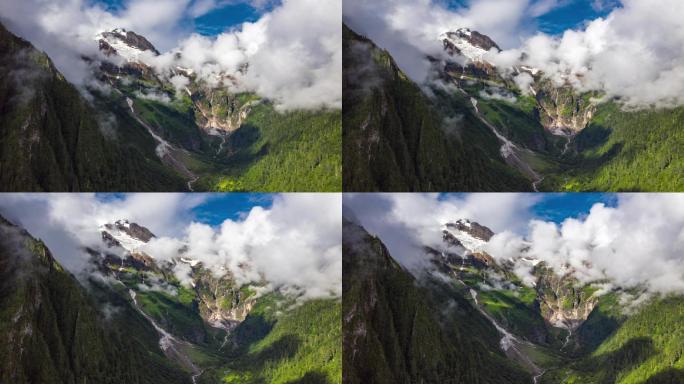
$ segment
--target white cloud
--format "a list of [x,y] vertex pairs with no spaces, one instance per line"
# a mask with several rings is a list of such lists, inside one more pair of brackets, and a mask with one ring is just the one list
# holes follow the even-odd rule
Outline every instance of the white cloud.
[[532,4],[529,10],[530,15],[534,17],[538,17],[548,13],[551,11],[570,5],[574,0],[540,0],[533,4]]
[[653,105],[660,107],[671,107],[684,104],[684,47],[681,43],[684,38],[684,18],[678,15],[684,14],[684,3],[677,0],[657,0],[646,2],[638,0],[623,0],[623,6],[612,11],[605,19],[600,18],[589,23],[584,30],[566,31],[559,39],[540,35],[525,43],[521,49],[528,53],[526,62],[543,70],[560,84],[567,79],[580,91],[602,90],[610,97],[619,97],[627,107],[641,107]]
[[103,201],[94,194],[5,194],[0,197],[0,213],[9,219],[23,226],[35,236],[43,239],[59,261],[68,269],[75,272],[82,270],[90,257],[83,252],[83,246],[95,247],[101,245],[101,237],[98,227],[103,224],[113,222],[119,219],[128,219],[133,222],[144,223],[158,235],[174,235],[181,234],[184,228],[183,222],[191,219],[190,209],[200,204],[207,199],[209,195],[157,194],[128,194],[123,198],[114,198],[108,201]]
[[[494,236],[488,246],[488,252],[497,259],[506,260],[517,254],[532,257],[543,261],[560,273],[570,272],[581,281],[586,282],[607,278],[615,285],[623,287],[645,286],[653,293],[684,292],[684,197],[677,194],[619,194],[618,206],[614,208],[599,204],[594,205],[586,217],[565,219],[561,224],[532,220],[529,224],[529,233],[525,238],[506,232]],[[526,276],[523,266],[519,264],[521,276]]]
[[341,295],[341,198],[339,194],[305,194],[297,193],[280,195],[276,197],[271,208],[254,207],[243,219],[224,221],[218,229],[199,223],[192,223],[187,227],[183,236],[178,239],[161,239],[151,243],[144,250],[156,258],[161,259],[176,255],[173,250],[187,245],[186,257],[201,261],[219,277],[228,271],[241,283],[258,282],[264,279],[272,286],[298,292],[305,297],[325,297]]
[[135,94],[138,98],[140,98],[148,100],[155,101],[166,104],[171,102],[171,100],[169,96],[168,95],[164,93],[151,91],[146,93],[141,91],[136,91]]
[[[94,36],[101,31],[121,27],[145,36],[161,51],[168,52],[160,57],[145,55],[139,58],[170,77],[169,71],[177,65],[193,69],[199,76],[211,84],[219,85],[218,74],[237,78],[237,91],[253,91],[274,101],[280,109],[318,108],[322,107],[341,108],[341,0],[285,0],[255,22],[248,22],[212,38],[190,33],[188,19],[201,16],[214,9],[242,1],[192,0],[132,0],[125,3],[125,8],[117,12],[111,12],[96,4],[83,0],[60,0],[47,3],[40,0],[29,0],[21,2],[0,2],[0,18],[11,30],[28,39],[51,57],[67,79],[78,85],[89,84],[92,71],[82,59],[81,55],[95,56],[99,52]],[[245,1],[258,9],[268,7],[273,1]],[[176,60],[175,53],[182,53],[182,59]]]
[[518,46],[521,33],[527,32],[531,33],[530,6],[537,3],[529,0],[475,0],[469,3],[469,7],[458,9],[450,9],[444,6],[443,2],[428,0],[380,0],[371,2],[363,0],[345,0],[343,6],[343,21],[357,32],[367,36],[384,49],[388,49],[400,66],[411,78],[420,83],[427,79],[430,65],[424,56],[443,57],[443,47],[439,37],[441,33],[463,27],[467,27],[487,34],[502,47]]

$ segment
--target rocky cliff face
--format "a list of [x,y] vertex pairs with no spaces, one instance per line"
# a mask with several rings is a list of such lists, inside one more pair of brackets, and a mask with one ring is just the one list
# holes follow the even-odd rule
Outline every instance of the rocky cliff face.
[[486,242],[490,240],[494,233],[491,229],[476,222],[472,222],[467,219],[460,219],[453,223],[447,223],[446,227],[450,229],[455,229],[459,231],[463,232],[477,239],[482,240]]
[[539,119],[542,125],[550,132],[556,135],[563,136],[574,136],[587,126],[593,117],[596,107],[590,100],[590,95],[577,95],[572,87],[568,86],[558,87],[548,80],[541,80],[534,85],[536,94],[535,96],[538,106]]
[[129,50],[149,51],[156,55],[159,55],[159,51],[143,36],[136,34],[135,32],[117,28],[111,31],[106,31],[101,33],[97,37],[101,50],[108,54],[116,54],[120,53],[116,49],[117,45],[122,51]]
[[[427,253],[441,270],[448,273],[453,271],[459,276],[471,273],[467,268],[473,267],[477,270],[492,274],[497,277],[486,283],[505,286],[509,285],[513,266],[505,262],[500,263],[483,250],[484,245],[494,236],[494,232],[487,227],[467,219],[461,219],[454,222],[447,223],[442,233],[445,249],[441,251],[430,248],[425,248]],[[590,291],[578,286],[578,281],[568,273],[561,277],[538,260],[525,259],[530,265],[535,266],[534,272],[537,279],[535,290],[539,311],[548,324],[573,331],[585,321],[598,302],[598,298],[591,295]]]
[[[172,100],[186,95],[191,99],[195,122],[198,128],[207,135],[220,135],[230,133],[238,129],[249,115],[252,106],[259,101],[257,97],[246,95],[242,96],[228,92],[224,86],[232,83],[235,79],[227,74],[219,80],[220,85],[210,85],[198,78],[192,69],[178,67],[172,70],[171,75],[187,78],[187,85],[176,94],[169,91],[175,88],[168,79],[158,73],[151,67],[145,63],[144,57],[160,55],[157,49],[144,37],[133,32],[122,29],[114,29],[113,31],[103,32],[95,36],[101,51],[113,61],[100,64],[101,74],[113,85],[123,92],[127,92],[127,84],[132,81],[137,83],[136,89],[144,89],[145,93],[164,94]],[[119,83],[122,77],[127,78],[123,85]]]
[[445,66],[445,72],[457,81],[466,80],[474,78],[489,79],[498,79],[495,66],[484,59],[484,55],[490,50],[501,51],[499,47],[491,38],[476,31],[472,31],[466,28],[461,28],[454,31],[446,32],[440,36],[445,50],[448,55],[452,57],[461,57],[453,61],[448,60]]
[[549,323],[557,327],[568,329],[573,331],[583,323],[589,316],[598,302],[598,297],[594,296],[590,293],[578,286],[578,281],[568,274],[561,276],[558,275],[551,270],[542,266],[538,270],[539,277],[536,289],[538,293],[538,298],[541,314]]
[[228,275],[218,278],[212,275],[211,271],[201,268],[196,268],[193,272],[194,290],[197,294],[199,305],[199,310],[203,319],[216,328],[232,329],[245,319],[253,308],[256,302],[256,293],[250,288],[236,286],[235,281]]
[[[537,115],[542,126],[552,134],[562,136],[573,136],[586,127],[591,120],[595,111],[595,106],[590,100],[591,94],[577,95],[570,85],[558,86],[551,81],[544,78],[544,74],[539,69],[524,67],[512,68],[517,72],[525,72],[531,75],[535,80],[531,88],[534,93],[537,103]],[[456,83],[475,80],[494,82],[506,86],[510,83],[499,75],[495,66],[485,60],[484,55],[490,50],[500,51],[498,45],[489,37],[478,32],[465,29],[459,29],[454,32],[447,32],[441,36],[446,53],[453,57],[458,56],[465,59],[464,63],[448,61],[443,72]]]
[[246,95],[237,95],[229,93],[222,89],[200,88],[197,91],[192,93],[191,97],[196,112],[195,119],[198,126],[205,132],[209,134],[224,133],[231,133],[240,128],[249,115],[253,106],[259,103],[259,98]]

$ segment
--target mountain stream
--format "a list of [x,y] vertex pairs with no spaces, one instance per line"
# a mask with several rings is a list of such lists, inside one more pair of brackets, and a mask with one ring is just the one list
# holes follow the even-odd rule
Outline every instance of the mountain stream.
[[136,299],[136,292],[129,289],[129,294],[136,308],[141,315],[151,323],[160,336],[159,345],[166,356],[173,361],[177,362],[182,367],[190,371],[193,384],[196,384],[196,381],[203,372],[192,361],[182,347],[184,345],[188,345],[189,343],[179,340],[156,323],[156,321],[150,316],[145,313],[140,307]]
[[501,134],[495,126],[485,119],[479,111],[477,98],[471,97],[470,100],[475,112],[475,116],[490,129],[502,144],[500,150],[502,156],[506,161],[510,165],[517,169],[522,173],[526,175],[533,180],[532,187],[535,192],[539,192],[538,185],[545,179],[540,175],[525,161],[519,156],[520,152],[529,150],[521,148]]
[[530,343],[519,339],[504,328],[488,313],[479,305],[477,292],[472,287],[469,291],[472,298],[474,300],[476,309],[486,318],[487,318],[502,336],[500,340],[500,347],[508,357],[526,367],[533,375],[533,383],[537,384],[539,380],[545,371],[535,364],[535,363],[520,347],[521,345]]
[[155,150],[158,157],[166,164],[172,167],[179,173],[188,179],[187,186],[190,191],[194,193],[193,184],[200,178],[189,170],[183,162],[178,159],[179,155],[182,155],[183,150],[175,147],[169,143],[160,136],[154,132],[154,130],[137,115],[134,108],[134,104],[133,100],[127,97],[126,100],[131,112],[132,117],[147,130],[149,134],[153,137],[158,144]]

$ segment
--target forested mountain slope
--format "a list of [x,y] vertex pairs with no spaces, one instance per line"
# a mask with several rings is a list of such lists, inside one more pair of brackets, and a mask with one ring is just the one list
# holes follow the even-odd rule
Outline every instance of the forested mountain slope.
[[114,191],[179,190],[184,188],[183,179],[164,167],[154,155],[154,139],[139,134],[124,132],[118,137],[108,137],[107,132],[102,126],[107,119],[107,114],[99,114],[63,76],[57,71],[48,57],[34,48],[31,44],[15,36],[0,25],[0,183],[3,191]]
[[527,190],[531,188],[522,175],[507,167],[499,155],[496,137],[463,106],[440,110],[397,66],[389,53],[378,48],[369,40],[356,34],[345,25],[343,32],[343,105],[344,187],[346,191],[462,191],[475,190],[490,191]]
[[361,226],[345,220],[343,232],[343,257],[344,279],[343,284],[344,342],[344,383],[527,383],[532,381],[531,376],[508,360],[498,346],[498,333],[492,324],[448,283],[435,281],[428,286],[422,286],[392,258],[380,239],[370,236]]
[[116,312],[106,312],[112,308],[97,302],[54,258],[44,244],[0,216],[0,381],[4,383],[79,383],[86,382],[109,383],[190,383],[190,376],[166,359],[159,347],[157,331],[125,301],[119,300]]
[[184,286],[169,268],[175,265],[156,260],[134,247],[155,237],[147,228],[123,220],[101,226],[104,249],[86,249],[93,258],[78,280],[58,264],[42,241],[33,238],[24,230],[0,218],[0,359],[0,382],[23,383],[212,383],[297,383],[340,384],[342,380],[341,303],[340,298],[306,299],[275,291],[256,294],[257,287],[239,284],[229,275],[218,278],[199,263],[185,259],[192,267],[192,284]]

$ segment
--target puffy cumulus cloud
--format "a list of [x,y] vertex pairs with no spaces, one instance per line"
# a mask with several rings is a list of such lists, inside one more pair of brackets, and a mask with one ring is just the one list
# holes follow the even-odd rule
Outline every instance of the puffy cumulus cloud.
[[281,106],[287,108],[307,108],[321,106],[341,108],[342,70],[341,0],[284,0],[283,6],[275,9],[266,21],[265,36],[250,39],[254,47],[247,50],[249,66],[245,75],[245,85],[260,94],[273,99]]
[[[240,220],[226,220],[217,229],[202,223],[192,223],[186,228],[183,236],[179,238],[161,238],[148,244],[144,250],[157,259],[170,259],[177,256],[182,248],[184,257],[200,261],[218,277],[230,273],[240,284],[265,281],[272,287],[296,293],[306,298],[341,296],[342,267],[341,262],[341,227],[342,207],[340,194],[284,194],[275,198],[270,208],[255,207]],[[187,276],[188,271],[179,270],[180,277]]]
[[401,68],[414,80],[422,83],[428,78],[430,65],[425,56],[439,57],[443,56],[443,47],[439,37],[442,33],[465,27],[487,34],[502,47],[518,47],[521,37],[532,35],[534,23],[532,17],[539,16],[564,5],[568,1],[530,0],[474,0],[469,2],[467,7],[453,9],[446,7],[442,1],[424,0],[381,0],[377,1],[353,0],[345,0],[343,7],[343,21],[357,32],[369,37],[377,44],[391,53]]
[[[586,283],[599,280],[608,279],[611,285],[622,287],[644,287],[652,293],[684,292],[684,197],[676,194],[620,194],[617,207],[608,207],[603,204],[595,204],[585,217],[569,218],[559,224],[535,220],[530,221],[528,234],[524,238],[508,231],[495,235],[487,246],[488,252],[497,259],[507,260],[516,256],[524,256],[542,260],[560,274],[571,273],[581,281]],[[529,263],[518,261],[516,272],[524,277],[529,277]]]
[[[47,3],[41,0],[28,0],[21,2],[0,2],[0,19],[13,31],[29,40],[50,56],[69,81],[78,85],[86,85],[92,83],[92,69],[81,59],[82,55],[95,56],[100,55],[94,38],[98,32],[119,27],[134,31],[146,37],[161,51],[166,53],[158,57],[142,54],[139,59],[171,78],[170,70],[178,66],[191,69],[202,79],[213,85],[221,85],[220,78],[227,76],[234,80],[222,83],[239,91],[252,91],[273,101],[280,109],[341,108],[341,0],[285,0],[276,5],[276,1],[264,0],[249,1],[189,0],[129,0],[120,11],[111,11],[85,0],[59,0]],[[259,9],[274,7],[255,22],[247,22],[213,38],[190,33],[188,19],[196,18],[216,8],[240,2],[247,3]],[[174,84],[179,90],[184,85],[176,78]]]
[[684,11],[684,3],[677,0],[656,0],[647,2],[639,0],[622,0],[622,7],[614,9],[606,18],[600,18],[591,22],[582,30],[568,30],[559,39],[539,34],[526,42],[520,50],[527,53],[524,63],[541,69],[559,84],[568,81],[580,91],[597,90],[605,92],[608,97],[618,97],[626,107],[637,108],[650,106],[669,107],[681,105],[684,101],[684,47],[681,43],[684,39],[684,19],[680,16]]
[[346,209],[345,216],[351,215],[372,234],[379,236],[389,249],[393,257],[409,269],[416,269],[424,266],[422,246],[430,246],[438,249],[442,247],[442,226],[447,223],[466,218],[486,226],[497,232],[510,228],[521,230],[531,215],[530,208],[540,198],[533,194],[473,194],[457,195],[421,194],[344,194],[344,204]]
[[[255,22],[243,23],[240,28],[211,38],[195,34],[182,41],[177,48],[160,57],[146,57],[145,61],[164,73],[179,67],[192,69],[197,75],[208,83],[216,86],[222,84],[241,90],[254,92],[273,101],[280,109],[341,108],[342,47],[341,42],[341,0],[285,0],[281,5]],[[223,81],[224,74],[230,76],[230,81]]]

